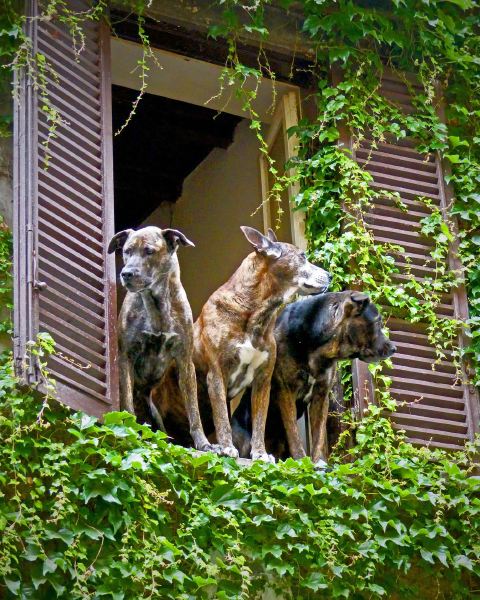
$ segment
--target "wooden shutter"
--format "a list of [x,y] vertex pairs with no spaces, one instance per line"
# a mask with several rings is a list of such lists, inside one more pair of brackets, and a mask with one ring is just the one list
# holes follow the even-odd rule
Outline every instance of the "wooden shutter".
[[[388,322],[391,338],[398,348],[393,358],[393,370],[387,372],[392,378],[391,394],[398,402],[398,408],[392,418],[395,427],[406,431],[408,438],[414,443],[450,449],[459,448],[478,431],[478,401],[474,389],[457,381],[455,365],[450,354],[432,369],[436,357],[434,348],[428,342],[425,323],[413,324],[403,319],[391,318]],[[449,189],[445,183],[442,163],[438,155],[424,156],[417,152],[413,141],[384,141],[373,148],[370,141],[364,140],[358,148],[351,148],[354,158],[373,175],[373,188],[398,192],[409,211],[403,212],[388,198],[379,198],[365,218],[377,242],[396,243],[404,247],[406,255],[411,259],[411,273],[420,280],[431,273],[431,241],[420,234],[420,220],[429,214],[428,208],[418,200],[419,196],[427,197],[446,214]],[[410,93],[406,84],[393,74],[384,74],[381,90],[385,96],[405,112],[413,112]],[[467,302],[464,288],[460,287],[444,297],[437,309],[439,316],[467,318]],[[371,381],[365,364],[356,361],[354,380],[361,403],[371,396]],[[405,260],[401,256],[397,262],[401,272],[398,277],[399,282],[407,278]],[[449,258],[451,269],[458,267],[452,254]]]
[[[280,192],[281,206],[283,213],[279,224],[277,219],[278,211],[278,203],[270,199],[270,192],[274,183],[269,167],[268,161],[263,152],[260,157],[260,168],[262,188],[262,198],[263,216],[265,231],[272,226],[280,240],[294,243],[302,249],[306,248],[304,213],[292,210],[293,201],[299,190],[298,183],[293,183]],[[287,131],[298,124],[300,105],[298,92],[293,90],[284,94],[279,101],[271,124],[266,134],[265,139],[269,154],[275,162],[275,167],[281,177],[285,173],[284,168],[285,163],[297,153],[298,140],[295,135],[288,136]]]
[[[109,33],[106,25],[94,22],[85,24],[85,48],[76,56],[71,36],[61,24],[55,21],[29,20],[27,27],[35,51],[43,54],[59,78],[47,76],[50,101],[60,112],[63,122],[48,143],[50,158],[48,168],[44,168],[45,144],[49,136],[49,124],[42,109],[42,101],[28,77],[21,75],[18,80],[20,95],[15,107],[14,212],[14,263],[15,273],[14,350],[17,372],[28,383],[43,386],[36,359],[28,357],[28,340],[34,340],[38,332],[48,331],[56,341],[57,353],[48,360],[48,368],[56,383],[58,399],[69,406],[97,415],[117,407],[115,273],[114,258],[106,254],[106,247],[113,232],[113,216],[109,52]],[[92,7],[86,0],[68,2],[70,7],[79,11]],[[37,1],[29,0],[27,15],[38,15]]]

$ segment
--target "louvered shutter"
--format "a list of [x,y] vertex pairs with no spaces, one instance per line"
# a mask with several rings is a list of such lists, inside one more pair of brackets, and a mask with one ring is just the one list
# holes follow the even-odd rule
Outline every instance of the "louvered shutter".
[[[85,24],[85,48],[76,56],[71,36],[61,24],[55,21],[29,20],[27,33],[31,36],[35,50],[44,55],[59,79],[48,77],[48,88],[51,102],[59,111],[64,122],[49,141],[48,150],[51,157],[48,168],[44,168],[45,146],[49,133],[49,125],[41,108],[41,100],[30,80],[23,75],[18,80],[20,96],[15,108],[15,184],[14,263],[15,273],[14,348],[17,373],[30,384],[42,384],[36,359],[28,357],[28,340],[34,340],[39,331],[49,332],[56,341],[57,353],[48,360],[48,368],[56,383],[58,399],[69,406],[97,415],[117,407],[115,272],[114,259],[106,254],[106,247],[113,232],[112,168],[109,63],[109,33],[105,25],[94,22]],[[92,7],[87,1],[68,2],[71,8],[82,11]],[[38,15],[37,1],[29,1],[29,15]]]
[[[401,318],[390,318],[388,322],[391,338],[398,348],[393,358],[393,369],[387,372],[392,378],[391,394],[398,402],[398,408],[392,418],[395,427],[406,431],[407,437],[414,443],[450,449],[459,448],[478,431],[478,401],[474,389],[457,380],[455,366],[450,354],[432,369],[436,357],[434,348],[429,344],[425,324],[419,323],[413,324]],[[390,198],[380,197],[365,218],[377,242],[401,244],[411,261],[410,272],[419,280],[431,274],[431,241],[421,235],[420,222],[431,211],[417,198],[421,196],[431,199],[434,205],[446,212],[448,188],[445,183],[440,157],[433,155],[426,157],[417,152],[413,141],[386,141],[373,148],[370,140],[363,140],[358,148],[351,148],[354,158],[373,175],[373,188],[397,192],[408,208],[407,212],[400,210]],[[413,112],[410,93],[406,84],[393,74],[385,74],[382,80],[381,92],[405,112]],[[443,297],[436,314],[448,317],[466,317],[467,303],[464,289],[460,288]],[[360,403],[371,395],[371,382],[365,365],[356,360],[354,379]],[[405,258],[400,256],[397,263],[400,268],[399,282],[407,278]],[[454,257],[450,256],[450,266],[455,268]]]

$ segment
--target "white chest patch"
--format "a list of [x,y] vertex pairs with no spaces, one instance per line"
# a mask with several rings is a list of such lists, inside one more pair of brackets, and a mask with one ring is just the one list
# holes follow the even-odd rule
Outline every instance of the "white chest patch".
[[298,292],[299,286],[298,287],[297,285],[290,288],[286,291],[284,293],[283,298],[283,302],[286,303],[287,302]]
[[308,382],[309,388],[306,394],[303,399],[304,404],[309,404],[311,400],[313,392],[314,384],[315,386],[316,379],[310,375],[308,377]]
[[259,367],[267,361],[268,357],[268,352],[259,350],[254,348],[249,338],[246,341],[237,345],[238,353],[238,364],[236,369],[231,375],[229,379],[229,387],[228,396],[231,398],[235,397],[238,393],[247,387],[252,383],[255,373]]

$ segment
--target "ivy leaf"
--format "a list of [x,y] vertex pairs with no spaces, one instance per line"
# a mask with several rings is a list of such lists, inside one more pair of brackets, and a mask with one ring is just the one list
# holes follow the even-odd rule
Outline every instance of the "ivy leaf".
[[460,566],[465,567],[468,571],[473,571],[473,563],[470,559],[470,558],[465,555],[456,555],[453,560],[455,565],[456,566]]
[[15,581],[5,578],[4,580],[7,587],[16,597],[18,592],[20,588],[20,581]]
[[467,10],[473,7],[473,1],[471,0],[442,0],[445,2],[449,2],[458,6],[464,10]]
[[321,573],[312,573],[307,578],[303,580],[302,585],[308,588],[313,590],[315,592],[321,589],[328,589],[328,584],[326,580],[326,576]]
[[51,559],[47,557],[44,561],[43,564],[42,571],[43,575],[47,575],[49,573],[53,573],[56,571],[57,567],[58,566],[56,562]]
[[422,548],[420,549],[420,553],[423,559],[428,562],[434,564],[433,554],[430,552]]
[[385,595],[386,594],[386,590],[384,588],[377,584],[373,583],[369,583],[368,585],[368,589],[377,594],[381,596]]
[[93,426],[97,421],[97,418],[86,414],[82,414],[81,419],[79,425],[80,430],[84,430],[89,428]]

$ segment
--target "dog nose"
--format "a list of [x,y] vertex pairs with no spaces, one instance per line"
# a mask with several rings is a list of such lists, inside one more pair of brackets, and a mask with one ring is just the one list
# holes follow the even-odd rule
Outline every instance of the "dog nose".
[[121,273],[121,277],[122,277],[124,281],[130,281],[134,275],[133,271],[129,270],[122,270]]
[[333,278],[333,276],[328,272],[326,272],[326,276],[327,276],[328,283],[332,283],[331,282]]
[[384,356],[387,358],[391,357],[397,350],[397,347],[392,343],[388,342],[385,347],[384,352]]

